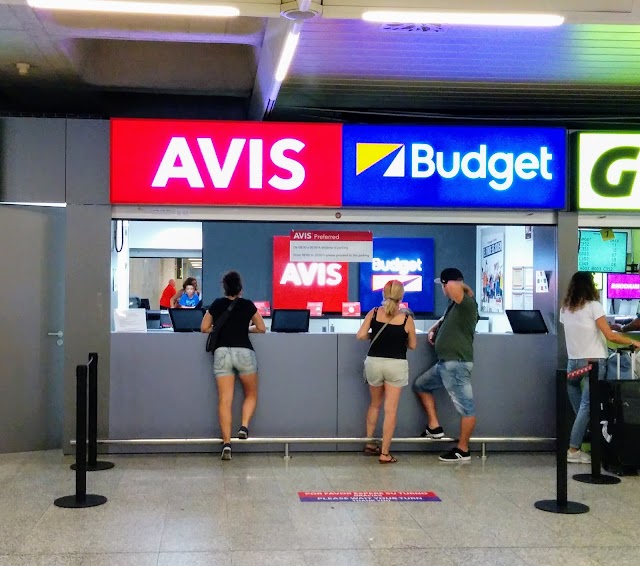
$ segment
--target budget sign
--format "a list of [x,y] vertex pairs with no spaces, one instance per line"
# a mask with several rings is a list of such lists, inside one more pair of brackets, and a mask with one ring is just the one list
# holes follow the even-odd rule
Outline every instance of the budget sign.
[[360,206],[561,209],[565,207],[566,132],[561,128],[434,126],[355,126],[345,125],[343,129],[343,206]]

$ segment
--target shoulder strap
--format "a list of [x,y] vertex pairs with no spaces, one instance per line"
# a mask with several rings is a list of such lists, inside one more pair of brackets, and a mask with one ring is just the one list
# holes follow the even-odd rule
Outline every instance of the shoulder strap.
[[[387,321],[376,334],[373,338],[370,344],[369,351],[370,351],[372,346],[377,339],[385,328],[386,328],[389,323]],[[378,308],[376,307],[374,310],[374,314],[372,318],[372,320],[376,317]]]
[[239,299],[237,296],[230,304],[227,308],[220,316],[216,322],[214,319],[214,326],[220,330],[227,320],[231,312],[235,306]]

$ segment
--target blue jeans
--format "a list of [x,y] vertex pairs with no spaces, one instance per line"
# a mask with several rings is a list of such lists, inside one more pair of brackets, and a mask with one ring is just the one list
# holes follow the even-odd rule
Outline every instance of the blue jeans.
[[[582,443],[587,428],[589,423],[590,411],[589,374],[583,376],[572,380],[568,380],[567,385],[569,399],[576,416],[571,432],[569,444],[571,448],[579,449]],[[567,366],[567,373],[574,370],[588,365],[588,359],[569,359]],[[606,373],[606,359],[601,359],[593,360],[598,362],[598,380],[604,380]],[[597,431],[592,431],[592,433],[597,433]]]
[[417,393],[431,393],[435,390],[444,386],[448,393],[458,413],[464,417],[475,416],[475,410],[471,382],[470,378],[473,367],[473,362],[455,361],[438,361],[435,365],[418,377],[413,384],[413,390]]

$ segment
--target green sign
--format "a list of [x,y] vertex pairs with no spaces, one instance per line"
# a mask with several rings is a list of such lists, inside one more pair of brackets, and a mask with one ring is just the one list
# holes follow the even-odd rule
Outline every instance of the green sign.
[[578,135],[578,210],[599,210],[636,211],[640,210],[640,133],[583,133]]

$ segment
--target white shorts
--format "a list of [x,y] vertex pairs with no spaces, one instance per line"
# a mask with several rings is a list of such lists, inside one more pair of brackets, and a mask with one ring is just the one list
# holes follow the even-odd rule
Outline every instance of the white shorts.
[[405,359],[374,357],[367,356],[365,360],[365,375],[370,386],[381,386],[385,383],[398,387],[403,387],[408,385],[408,361]]

